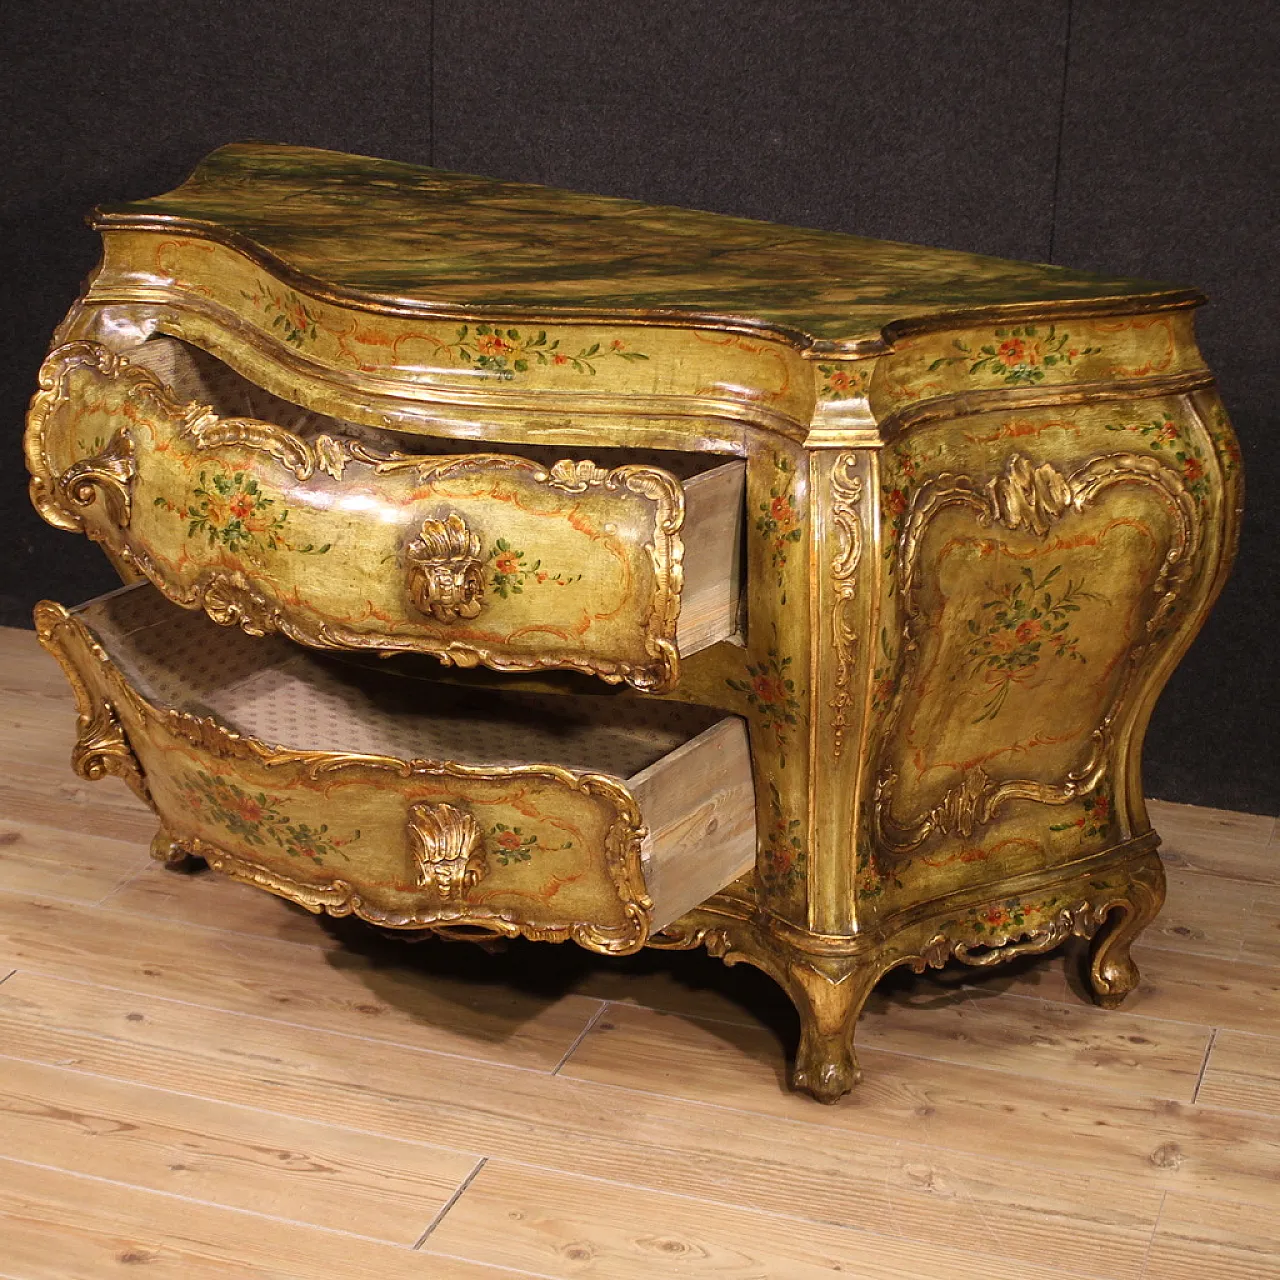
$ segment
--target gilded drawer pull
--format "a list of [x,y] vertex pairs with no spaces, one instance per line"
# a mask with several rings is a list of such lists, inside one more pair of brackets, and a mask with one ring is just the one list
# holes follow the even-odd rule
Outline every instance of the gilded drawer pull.
[[411,806],[409,830],[412,851],[417,867],[417,882],[420,887],[431,889],[445,900],[460,898],[464,890],[478,882],[486,871],[479,827],[473,817],[448,805],[421,802]]
[[410,598],[415,608],[441,622],[474,618],[480,612],[483,601],[483,566],[479,537],[470,531],[461,516],[452,512],[445,520],[429,519],[423,521],[420,534],[407,548]]

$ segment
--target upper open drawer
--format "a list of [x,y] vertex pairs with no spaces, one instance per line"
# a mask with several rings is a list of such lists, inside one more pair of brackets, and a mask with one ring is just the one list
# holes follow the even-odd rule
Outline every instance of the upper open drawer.
[[507,671],[565,667],[658,692],[675,685],[679,658],[735,634],[738,618],[744,463],[689,454],[564,457],[561,451],[460,452],[451,440],[430,454],[407,451],[403,437],[327,418],[271,396],[205,353],[172,339],[154,339],[121,356],[96,343],[79,340],[55,350],[44,365],[28,422],[27,451],[34,501],[47,521],[84,532],[146,575],[169,599],[256,634],[277,631],[311,647],[421,652],[461,666],[483,665]]

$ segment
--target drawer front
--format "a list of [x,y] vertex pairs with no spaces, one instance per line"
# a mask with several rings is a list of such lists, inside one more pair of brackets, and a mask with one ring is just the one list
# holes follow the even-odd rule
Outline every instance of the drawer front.
[[[75,342],[56,350],[45,364],[28,424],[28,452],[34,502],[52,524],[84,531],[144,574],[172,601],[257,634],[278,631],[308,646],[424,652],[458,665],[513,670],[566,667],[648,690],[666,690],[678,679],[678,621],[684,576],[685,485],[659,466],[625,465],[606,470],[588,461],[539,462],[503,453],[411,455],[351,435],[301,430],[251,417],[227,417],[174,394],[155,373],[93,342]],[[720,580],[708,597],[714,615],[708,625],[699,606],[700,645],[732,634],[736,604]],[[700,571],[697,580],[722,578],[734,571],[725,553],[723,570]]]
[[[249,720],[306,734],[308,724],[365,747],[384,711],[345,705],[338,686],[313,685],[287,666],[260,666],[267,655],[279,662],[281,642],[251,641],[180,613],[143,585],[91,604],[84,616],[45,602],[36,610],[39,638],[67,670],[80,704],[80,738],[72,762],[83,777],[122,776],[162,819],[156,856],[192,853],[236,879],[268,889],[316,912],[355,916],[395,929],[473,928],[549,941],[571,940],[603,953],[629,953],[694,901],[655,905],[648,886],[649,868],[672,850],[694,864],[689,873],[711,893],[744,872],[754,857],[754,818],[744,731],[732,718],[684,746],[680,774],[703,767],[709,791],[691,804],[681,834],[650,833],[636,795],[623,777],[535,760],[512,762],[520,747],[505,725],[494,731],[503,751],[500,764],[417,758],[374,751],[271,746],[223,717],[222,704],[239,697]],[[734,847],[688,849],[693,822],[739,832]],[[599,754],[603,768],[635,747],[606,734]],[[194,715],[185,707],[211,705],[215,714]],[[739,757],[723,769],[726,746]],[[658,835],[670,848],[650,848]],[[697,762],[703,738],[707,764]]]

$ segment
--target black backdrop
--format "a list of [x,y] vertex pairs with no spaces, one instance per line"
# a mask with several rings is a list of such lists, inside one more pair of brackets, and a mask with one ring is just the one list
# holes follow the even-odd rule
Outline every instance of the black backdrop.
[[1147,791],[1158,797],[1275,813],[1277,806],[1277,445],[1270,442],[1277,364],[1263,358],[1280,331],[1275,256],[1277,6],[1269,0],[1035,0],[1014,7],[992,0],[827,0],[822,6],[773,0],[487,0],[483,4],[420,0],[219,0],[96,4],[73,0],[8,0],[0,25],[7,70],[0,87],[5,361],[0,377],[5,553],[0,559],[0,622],[23,625],[41,594],[72,602],[115,581],[91,544],[44,526],[27,507],[18,445],[22,416],[48,336],[96,259],[96,240],[80,219],[93,203],[152,195],[178,184],[201,155],[225,141],[249,138],[288,141],[725,212],[1198,285],[1213,301],[1200,315],[1201,340],[1243,441],[1249,496],[1240,560],[1218,608],[1157,707],[1147,746]]

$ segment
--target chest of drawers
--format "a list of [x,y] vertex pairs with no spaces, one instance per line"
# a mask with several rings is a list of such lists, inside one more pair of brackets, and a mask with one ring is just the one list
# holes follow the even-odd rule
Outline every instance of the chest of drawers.
[[1164,879],[1140,789],[1140,742],[1154,698],[1211,607],[1233,553],[1240,503],[1239,452],[1192,334],[1193,291],[455,175],[327,152],[248,143],[217,150],[172,194],[98,212],[105,257],[56,336],[28,420],[32,499],[48,521],[97,540],[129,586],[77,609],[42,603],[36,626],[74,685],[81,711],[77,771],[122,776],[160,815],[157,857],[191,857],[306,906],[400,930],[571,941],[607,953],[700,946],[767,971],[792,995],[802,1022],[795,1085],[832,1102],[857,1081],[852,1031],[866,994],[890,968],[993,963],[1087,935],[1094,998],[1116,1004],[1138,980],[1128,947],[1161,906]]

